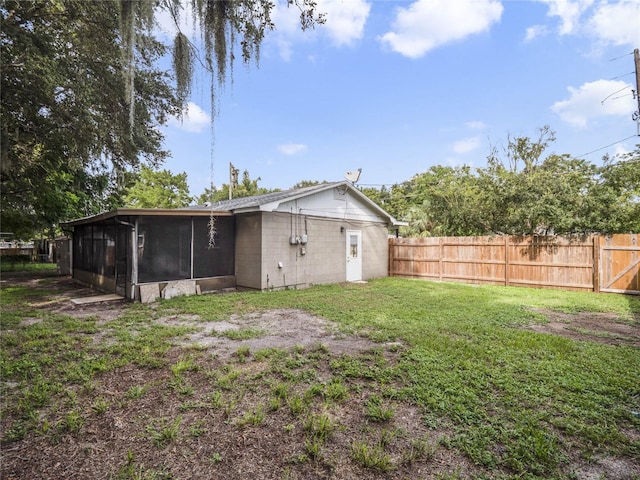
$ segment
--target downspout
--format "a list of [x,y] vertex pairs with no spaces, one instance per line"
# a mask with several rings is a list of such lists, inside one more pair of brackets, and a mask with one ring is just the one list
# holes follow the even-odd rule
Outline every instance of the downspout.
[[131,284],[131,289],[130,296],[131,300],[135,300],[135,287],[138,281],[138,255],[137,240],[138,220],[136,217],[135,223],[128,222],[121,220],[116,217],[115,220],[117,223],[122,224],[128,226],[132,228],[132,241],[131,245],[132,261]]

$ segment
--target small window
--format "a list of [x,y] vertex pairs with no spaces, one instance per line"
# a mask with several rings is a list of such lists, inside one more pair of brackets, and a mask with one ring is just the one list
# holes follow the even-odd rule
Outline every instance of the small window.
[[358,256],[358,235],[350,235],[350,254],[351,258],[357,258]]

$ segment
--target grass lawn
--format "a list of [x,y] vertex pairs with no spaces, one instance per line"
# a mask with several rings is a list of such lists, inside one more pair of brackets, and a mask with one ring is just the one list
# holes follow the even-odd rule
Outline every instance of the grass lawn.
[[[131,304],[89,312],[67,310],[53,277],[26,283],[2,282],[1,380],[3,385],[1,478],[49,478],[58,477],[131,479],[146,478],[263,478],[286,479],[327,478],[460,478],[640,478],[640,298],[631,296],[442,283],[386,278],[363,284],[319,286],[300,291],[250,292],[177,298],[151,305]],[[331,342],[369,340],[369,347],[337,350],[329,343],[279,347],[269,326],[244,324],[241,328],[219,332],[210,328],[266,312],[300,310],[327,321]],[[616,333],[574,328],[572,338],[532,330],[560,317],[566,322],[582,317],[617,327]],[[233,347],[231,356],[222,355],[215,342]]]

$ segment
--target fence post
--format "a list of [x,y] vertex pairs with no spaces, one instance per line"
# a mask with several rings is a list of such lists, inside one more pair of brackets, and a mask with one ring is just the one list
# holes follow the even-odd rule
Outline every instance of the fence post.
[[388,276],[393,276],[393,263],[394,249],[395,251],[394,244],[394,239],[389,237],[388,242],[389,246],[388,263]]
[[439,281],[442,281],[442,277],[443,271],[442,272],[443,266],[443,237],[439,237],[439,252],[438,269]]
[[594,235],[593,240],[593,292],[600,292],[600,242],[601,238],[600,235]]
[[509,278],[509,236],[505,234],[504,241],[504,246],[505,252],[504,256],[505,260],[505,286],[509,286],[510,281]]

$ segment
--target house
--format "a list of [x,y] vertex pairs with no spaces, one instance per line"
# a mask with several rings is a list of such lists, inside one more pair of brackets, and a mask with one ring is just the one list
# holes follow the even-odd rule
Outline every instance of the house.
[[[119,209],[66,223],[64,227],[72,232],[72,274],[74,278],[109,293],[116,293],[130,299],[156,298],[163,290],[167,297],[175,294],[174,287],[182,293],[206,292],[227,288],[241,288],[263,290],[306,287],[310,285],[364,280],[388,275],[388,229],[405,224],[395,219],[348,182],[343,181],[196,206],[177,209]],[[211,218],[216,232],[211,243],[209,234]]]

